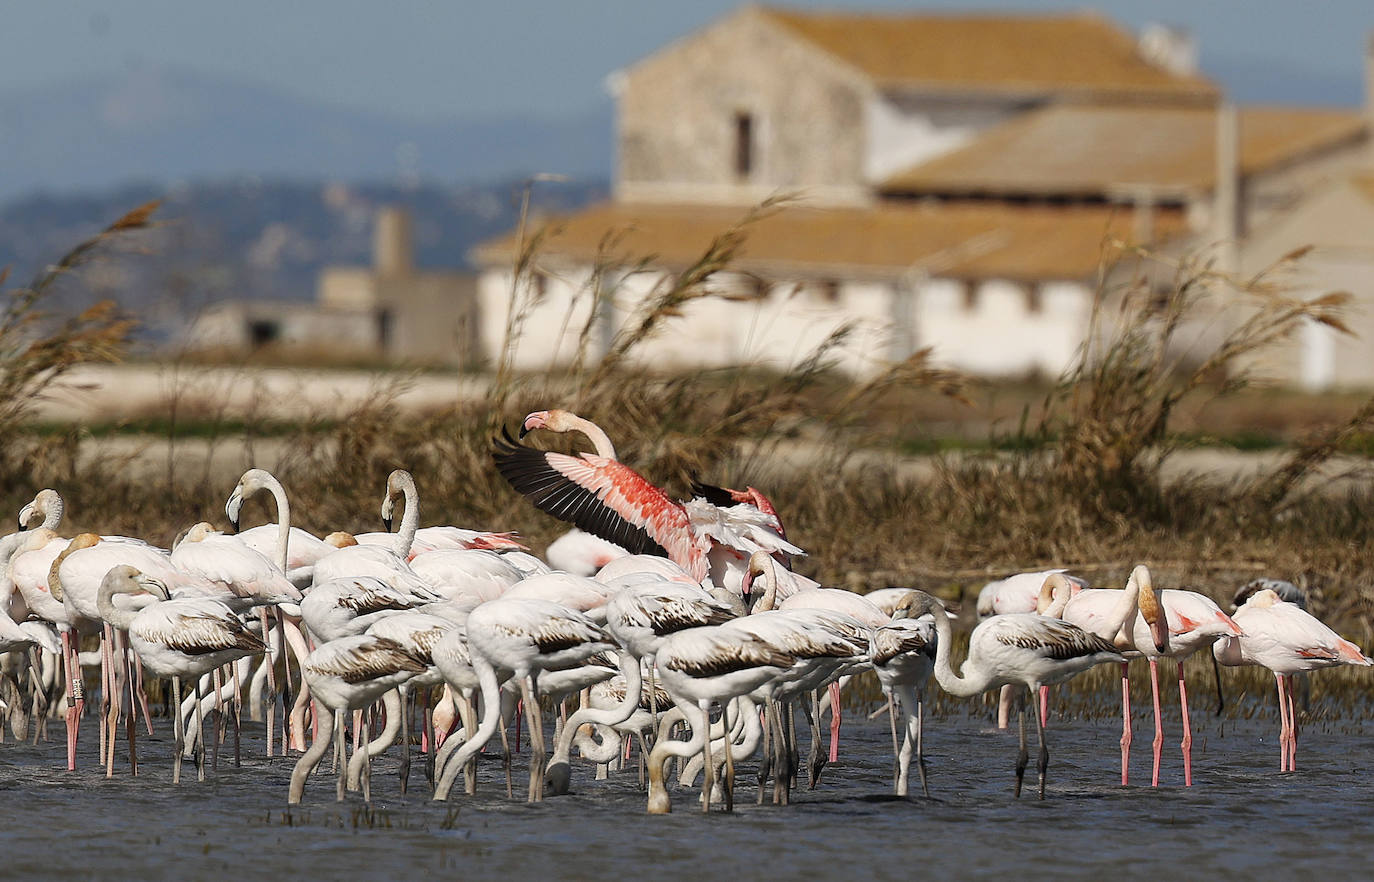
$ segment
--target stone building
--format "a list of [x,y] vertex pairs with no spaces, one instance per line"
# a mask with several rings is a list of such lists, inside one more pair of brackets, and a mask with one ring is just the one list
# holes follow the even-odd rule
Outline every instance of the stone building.
[[315,303],[250,300],[229,301],[213,305],[198,315],[187,336],[190,347],[197,349],[246,351],[269,346],[281,351],[330,360],[369,359],[462,366],[480,363],[483,356],[477,345],[476,275],[468,272],[415,269],[409,216],[398,207],[379,210],[374,229],[372,267],[328,266],[320,272]]
[[841,364],[860,374],[929,345],[943,364],[987,375],[1055,374],[1071,362],[1084,338],[1095,292],[1124,246],[1138,244],[1169,252],[1219,246],[1223,261],[1235,267],[1246,242],[1281,221],[1304,196],[1359,171],[1367,159],[1369,119],[1357,110],[1229,107],[1216,86],[1195,70],[1197,47],[1186,34],[1155,26],[1136,37],[1094,12],[1046,16],[816,13],[747,6],[610,77],[619,108],[613,201],[548,223],[532,272],[515,286],[511,268],[518,244],[513,234],[477,247],[482,347],[491,354],[502,349],[513,302],[519,317],[514,363],[536,369],[596,355],[643,304],[760,201],[784,192],[798,198],[751,225],[730,277],[713,280],[727,296],[698,302],[664,335],[638,350],[641,358],[662,366],[792,362],[843,326],[851,330]]

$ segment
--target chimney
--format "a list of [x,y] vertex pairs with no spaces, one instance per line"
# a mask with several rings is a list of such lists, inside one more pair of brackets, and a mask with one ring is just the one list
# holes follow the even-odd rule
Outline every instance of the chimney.
[[1240,172],[1238,156],[1239,150],[1239,123],[1235,105],[1225,100],[1216,109],[1216,179],[1214,197],[1214,236],[1218,243],[1220,269],[1226,272],[1238,271],[1238,247],[1240,238],[1244,234],[1242,217]]
[[411,273],[413,266],[410,217],[404,209],[394,206],[379,209],[376,220],[373,247],[374,269],[379,276],[405,276]]
[[1187,29],[1160,23],[1150,23],[1142,29],[1138,42],[1138,51],[1149,62],[1176,76],[1192,76],[1198,73],[1198,47],[1196,39]]

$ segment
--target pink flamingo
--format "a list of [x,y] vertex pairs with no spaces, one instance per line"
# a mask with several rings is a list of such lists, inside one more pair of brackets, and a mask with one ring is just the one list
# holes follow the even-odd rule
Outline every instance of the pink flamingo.
[[1274,590],[1266,588],[1253,593],[1234,616],[1234,621],[1244,629],[1244,635],[1223,637],[1212,645],[1213,656],[1226,666],[1259,665],[1273,671],[1276,680],[1281,721],[1280,744],[1281,752],[1280,771],[1296,771],[1296,748],[1297,732],[1291,678],[1297,673],[1342,665],[1370,666],[1374,663],[1358,646],[1342,638],[1331,629],[1294,603],[1283,601]]

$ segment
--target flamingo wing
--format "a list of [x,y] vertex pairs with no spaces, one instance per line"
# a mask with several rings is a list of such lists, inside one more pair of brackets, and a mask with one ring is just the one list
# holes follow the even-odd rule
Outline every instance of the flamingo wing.
[[615,460],[591,454],[575,456],[537,450],[520,445],[506,432],[496,441],[493,456],[499,470],[509,483],[542,511],[637,554],[652,554],[668,557],[681,564],[700,555],[693,550],[690,524],[685,510],[631,468]]

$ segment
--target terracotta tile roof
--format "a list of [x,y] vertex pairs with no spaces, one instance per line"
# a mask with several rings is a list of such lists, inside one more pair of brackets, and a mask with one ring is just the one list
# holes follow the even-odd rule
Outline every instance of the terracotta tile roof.
[[[944,277],[1040,280],[1089,278],[1095,274],[1104,257],[1116,253],[1107,244],[1109,238],[1131,239],[1133,213],[1106,207],[1057,207],[962,204],[896,205],[867,208],[784,208],[751,226],[736,268],[767,274],[793,273],[801,276],[893,278],[916,267]],[[615,248],[613,263],[633,264],[644,258],[667,268],[682,268],[696,261],[714,238],[738,224],[746,210],[719,206],[635,205],[610,202],[548,223],[549,236],[540,249],[543,256],[592,263],[610,232],[625,232]],[[513,233],[474,248],[473,262],[488,266],[510,263],[516,246]],[[1157,211],[1152,229],[1160,240],[1185,229],[1181,212]]]
[[814,13],[764,7],[762,13],[885,86],[919,86],[962,90],[1036,93],[1074,91],[1168,98],[1214,99],[1219,92],[1214,84],[1199,75],[1179,76],[1142,58],[1132,36],[1104,17],[1090,12],[1056,16]]
[[[879,184],[882,191],[907,193],[1102,194],[1124,186],[1143,185],[1175,192],[1211,188],[1215,179],[1216,115],[1211,108],[1060,105],[1029,113],[992,129],[963,148],[898,173]],[[1284,108],[1247,108],[1239,111],[1240,165],[1246,175],[1273,168],[1311,152],[1357,140],[1367,131],[1364,117],[1356,111]]]

